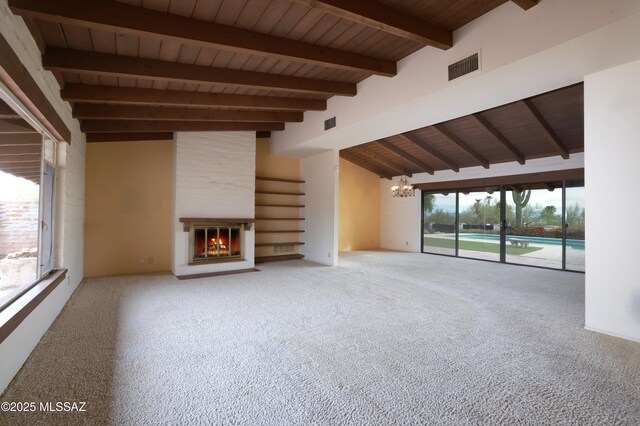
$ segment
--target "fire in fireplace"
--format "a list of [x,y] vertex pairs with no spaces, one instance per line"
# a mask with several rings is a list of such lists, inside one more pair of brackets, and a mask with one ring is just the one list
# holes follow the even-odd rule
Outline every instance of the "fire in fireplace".
[[234,259],[241,259],[243,255],[242,247],[243,245],[244,224],[226,224],[222,225],[209,224],[203,225],[193,224],[191,227],[190,238],[191,242],[190,249],[190,259],[192,263],[218,261]]

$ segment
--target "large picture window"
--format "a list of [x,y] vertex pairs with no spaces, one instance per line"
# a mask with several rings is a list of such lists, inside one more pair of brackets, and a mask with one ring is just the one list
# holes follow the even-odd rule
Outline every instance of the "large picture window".
[[423,216],[423,253],[430,253],[573,271],[585,271],[585,218],[583,181],[566,181],[487,188],[483,191],[461,190],[442,192],[423,192],[422,212]]
[[18,113],[13,114],[8,104],[0,101],[7,111],[0,120],[3,131],[0,135],[0,311],[27,291],[36,283],[51,272],[55,264],[54,239],[54,227],[56,163],[56,142],[29,125]]

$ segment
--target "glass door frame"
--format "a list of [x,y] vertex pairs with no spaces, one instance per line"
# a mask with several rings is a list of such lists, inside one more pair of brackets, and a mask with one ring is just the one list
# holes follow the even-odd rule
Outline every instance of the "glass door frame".
[[[420,207],[421,211],[420,230],[421,234],[420,243],[420,253],[452,257],[459,257],[459,190],[453,190],[451,191],[420,191]],[[424,211],[424,194],[450,194],[455,193],[455,208],[454,225],[455,229],[454,248],[454,254],[437,253],[425,252],[424,235],[425,228]]]
[[[584,187],[584,179],[562,179],[561,193],[562,203],[561,215],[562,219],[562,251],[561,268],[533,265],[513,263],[506,260],[506,211],[507,207],[506,198],[506,192],[511,190],[512,185],[502,185],[493,188],[495,193],[500,193],[500,235],[500,253],[499,260],[482,259],[464,256],[460,256],[459,249],[460,205],[459,196],[461,192],[473,192],[482,191],[483,188],[446,190],[438,191],[439,190],[420,191],[421,201],[420,205],[421,211],[421,224],[420,228],[421,236],[421,253],[433,255],[452,257],[513,265],[560,271],[579,273],[585,274],[585,271],[571,269],[567,269],[567,230],[568,226],[566,214],[566,191],[568,182],[576,182],[580,184]],[[425,251],[424,237],[425,226],[424,213],[424,202],[426,194],[451,194],[455,193],[456,201],[455,224],[455,254],[433,253]]]

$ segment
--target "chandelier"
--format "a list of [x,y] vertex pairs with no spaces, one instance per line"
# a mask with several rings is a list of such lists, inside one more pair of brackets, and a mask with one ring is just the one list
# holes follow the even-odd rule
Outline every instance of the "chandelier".
[[401,176],[399,181],[397,185],[392,186],[391,189],[393,193],[393,197],[413,197],[415,194],[415,188],[409,182],[407,176]]

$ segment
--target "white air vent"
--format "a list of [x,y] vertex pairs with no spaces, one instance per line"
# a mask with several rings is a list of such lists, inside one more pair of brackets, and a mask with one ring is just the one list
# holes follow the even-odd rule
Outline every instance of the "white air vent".
[[274,253],[284,253],[293,252],[294,250],[294,245],[292,244],[283,244],[281,245],[276,245],[274,248]]
[[336,127],[336,118],[335,116],[324,121],[324,129],[325,131],[330,129]]
[[480,51],[473,54],[464,58],[453,63],[448,66],[448,80],[451,81],[461,77],[479,70],[480,68]]

